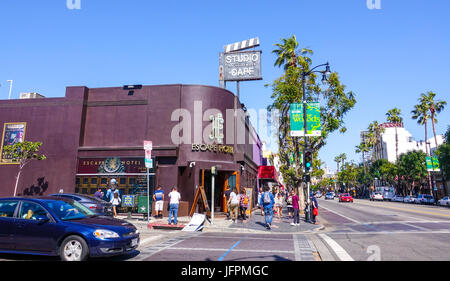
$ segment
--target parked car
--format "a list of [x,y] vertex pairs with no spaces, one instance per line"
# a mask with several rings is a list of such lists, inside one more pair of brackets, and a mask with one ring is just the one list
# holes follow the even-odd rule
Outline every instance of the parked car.
[[391,201],[396,202],[404,202],[404,197],[399,195],[394,195],[391,200]]
[[348,193],[343,193],[339,198],[339,202],[352,202],[353,204],[353,197]]
[[441,206],[450,206],[450,197],[446,196],[448,197],[445,197],[440,200],[438,200],[437,204]]
[[328,193],[326,193],[325,198],[325,200],[332,199],[330,200],[334,200],[334,194],[330,192]]
[[435,201],[433,196],[431,195],[423,194],[419,194],[417,198],[415,199],[415,203],[418,204],[434,204]]
[[378,192],[373,192],[370,197],[370,201],[376,201],[374,200],[383,201],[384,199],[384,198],[382,194]]
[[133,251],[139,246],[140,240],[139,233],[135,226],[123,220],[97,215],[88,208],[77,201],[60,197],[50,196],[35,198],[0,198],[0,252],[7,253],[39,255],[58,256],[65,261],[81,261],[91,257],[121,255]]
[[78,194],[66,193],[60,193],[56,194],[50,194],[50,196],[53,196],[66,198],[74,200],[89,208],[92,211],[101,216],[103,215],[108,216],[113,216],[113,211],[112,204],[110,203],[92,196]]
[[403,202],[406,203],[415,203],[415,198],[417,197],[411,196],[407,195],[409,196],[404,197],[404,198]]
[[317,192],[315,196],[317,198],[321,198],[322,197],[322,193],[321,192]]

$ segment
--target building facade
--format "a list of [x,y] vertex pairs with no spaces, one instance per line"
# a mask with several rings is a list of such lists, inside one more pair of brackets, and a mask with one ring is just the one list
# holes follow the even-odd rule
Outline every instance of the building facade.
[[[184,215],[192,206],[196,189],[200,186],[204,186],[211,205],[211,167],[216,165],[218,172],[216,179],[214,204],[219,212],[224,209],[223,191],[226,186],[248,189],[250,193],[257,188],[258,167],[261,161],[261,140],[243,113],[234,118],[234,107],[242,112],[242,107],[234,94],[227,90],[209,85],[167,85],[142,86],[132,90],[125,87],[102,88],[68,87],[64,98],[49,98],[8,100],[0,101],[0,123],[4,144],[19,135],[11,132],[19,125],[24,141],[39,141],[43,143],[40,152],[48,158],[43,161],[33,161],[24,169],[19,182],[18,194],[27,196],[44,195],[61,191],[93,194],[98,187],[105,189],[112,178],[117,179],[122,194],[134,194],[146,190],[148,180],[151,191],[156,185],[161,185],[166,194],[175,186],[181,194],[183,203],[179,215]],[[18,167],[7,160],[0,161],[0,177],[2,181],[0,196],[11,196]],[[153,165],[148,177],[144,162],[143,140],[153,141]]]

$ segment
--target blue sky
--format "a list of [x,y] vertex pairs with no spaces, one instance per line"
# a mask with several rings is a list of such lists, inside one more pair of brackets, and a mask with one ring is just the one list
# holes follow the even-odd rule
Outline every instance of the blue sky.
[[[14,79],[13,95],[17,97],[20,92],[38,92],[48,97],[63,97],[66,86],[83,85],[90,87],[120,86],[126,84],[142,84],[146,85],[176,83],[218,85],[218,55],[224,45],[254,37],[260,38],[263,55],[262,68],[264,80],[241,83],[241,98],[248,108],[261,109],[271,103],[271,89],[263,86],[280,76],[283,71],[273,66],[276,57],[271,52],[280,40],[295,34],[301,45],[314,50],[313,64],[320,64],[329,61],[333,71],[337,71],[343,84],[357,95],[358,105],[346,116],[347,134],[334,133],[328,140],[327,146],[320,152],[320,157],[335,169],[334,157],[344,151],[350,159],[359,160],[353,149],[359,142],[359,131],[366,129],[371,120],[385,121],[387,110],[397,106],[402,110],[406,128],[418,140],[423,139],[424,129],[411,119],[411,110],[422,92],[434,90],[440,99],[450,102],[449,66],[450,62],[450,0],[381,0],[382,10],[368,10],[365,0],[242,0],[238,1],[170,0],[159,1],[147,0],[81,0],[81,10],[67,10],[66,0],[0,0],[0,100],[8,97],[9,85],[5,80]],[[450,107],[438,116],[437,133],[444,133],[450,122]],[[235,91],[235,83],[229,83],[228,89]]]

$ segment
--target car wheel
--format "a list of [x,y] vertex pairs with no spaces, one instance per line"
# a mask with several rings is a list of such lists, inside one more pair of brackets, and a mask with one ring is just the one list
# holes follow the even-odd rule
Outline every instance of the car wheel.
[[60,256],[61,260],[66,261],[83,261],[87,258],[89,253],[89,249],[87,244],[85,240],[79,236],[73,235],[68,237],[62,242],[60,249]]

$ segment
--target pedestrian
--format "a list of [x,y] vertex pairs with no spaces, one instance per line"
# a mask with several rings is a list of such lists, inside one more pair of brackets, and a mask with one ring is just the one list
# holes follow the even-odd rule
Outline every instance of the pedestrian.
[[117,208],[121,203],[121,198],[119,197],[119,193],[117,192],[113,192],[113,196],[110,202],[112,204],[113,208],[114,217],[117,217]]
[[264,206],[260,205],[261,197],[262,199],[262,193],[260,188],[258,192],[257,207],[259,208],[261,212],[261,216],[264,216],[263,207]]
[[241,191],[241,195],[239,196],[240,206],[240,211],[241,217],[244,221],[245,220],[247,219],[246,215],[246,211],[248,207],[248,204],[249,200],[248,196],[245,191],[245,189],[242,189]]
[[275,207],[277,215],[277,216],[280,220],[282,216],[282,212],[283,200],[281,194],[282,193],[278,193],[276,197],[275,198]]
[[101,190],[101,188],[98,188],[94,195],[94,197],[99,199],[102,200],[103,198],[103,194]]
[[231,191],[230,186],[227,186],[223,196],[225,200],[226,208],[226,214],[227,218],[225,219],[230,220],[230,208],[229,204],[228,204]]
[[106,193],[106,200],[104,201],[110,202],[113,198],[113,193],[115,193],[117,192],[120,198],[120,193],[118,189],[117,188],[117,180],[115,179],[111,179],[109,188]]
[[230,207],[230,213],[232,221],[235,222],[237,218],[238,214],[239,206],[239,199],[237,193],[238,193],[236,187],[234,187],[232,193],[231,191],[230,196],[228,202],[228,203]]
[[174,225],[177,225],[177,219],[178,211],[179,201],[181,198],[181,196],[176,187],[173,187],[171,191],[168,195],[170,199],[169,206],[169,225],[173,224],[172,223],[172,215],[174,218]]
[[163,218],[163,214],[164,196],[164,191],[162,190],[162,186],[159,185],[153,195],[153,199],[155,203],[155,214],[156,218]]
[[310,196],[311,202],[311,209],[312,219],[312,223],[317,224],[318,224],[318,221],[317,223],[316,218],[318,214],[318,204],[316,199],[313,193],[311,192]]
[[293,209],[292,200],[293,192],[291,191],[288,195],[286,199],[288,214],[288,219],[293,218],[294,211]]
[[300,215],[299,202],[299,198],[295,190],[292,193],[292,206],[294,214],[293,221],[291,224],[293,226],[298,226],[300,221]]
[[270,187],[266,186],[264,189],[264,192],[261,197],[260,204],[263,207],[265,216],[265,220],[266,228],[270,231],[271,227],[273,216],[273,211],[274,205],[275,203],[273,194],[270,191]]

